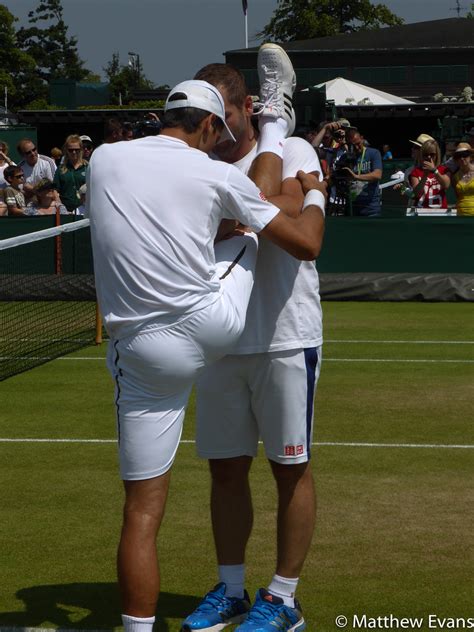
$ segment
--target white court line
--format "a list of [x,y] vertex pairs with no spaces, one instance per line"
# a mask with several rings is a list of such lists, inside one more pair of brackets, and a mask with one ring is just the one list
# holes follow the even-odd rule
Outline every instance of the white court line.
[[[474,363],[474,360],[464,359],[388,359],[366,358],[330,358],[324,357],[324,362],[349,362],[400,363]],[[45,357],[0,357],[0,360],[27,360],[50,361],[54,360],[61,361],[105,361],[106,357],[92,357],[74,356],[72,357],[61,357],[57,358]]]
[[474,360],[457,359],[386,359],[364,358],[325,358],[323,355],[323,362],[363,362],[386,363],[474,363]]
[[352,340],[338,339],[329,339],[323,341],[326,343],[330,343],[367,344],[367,343],[374,344],[443,344],[474,344],[474,341],[468,340],[459,341],[431,340],[360,340],[356,339]]
[[[386,448],[412,448],[435,449],[474,449],[474,445],[464,444],[431,444],[401,443],[385,443],[363,442],[314,442],[310,445],[318,447],[363,447]],[[52,443],[81,444],[116,444],[116,439],[79,439],[27,438],[0,438],[0,443]],[[195,440],[181,440],[180,444],[195,444]]]

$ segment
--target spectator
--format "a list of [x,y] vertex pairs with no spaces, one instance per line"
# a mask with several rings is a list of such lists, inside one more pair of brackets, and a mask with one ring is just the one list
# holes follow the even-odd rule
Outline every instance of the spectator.
[[124,122],[122,125],[122,140],[127,141],[133,140],[134,138],[134,131],[133,126],[132,124],[128,122]]
[[122,123],[116,118],[110,118],[106,120],[104,127],[104,143],[114,143],[123,140],[122,133]]
[[51,157],[54,161],[57,168],[59,166],[62,160],[63,154],[61,149],[57,147],[53,147],[50,152],[51,156]]
[[24,212],[26,207],[25,198],[22,189],[23,189],[24,175],[21,166],[11,165],[4,170],[4,177],[7,183],[7,186],[4,191],[4,198],[7,208],[9,216],[24,216]]
[[410,184],[412,188],[416,207],[428,209],[447,209],[447,205],[446,190],[449,186],[450,182],[449,171],[447,167],[441,164],[441,153],[438,143],[434,140],[428,140],[422,144],[420,151],[421,156],[420,165],[415,167],[410,174]]
[[70,135],[66,139],[63,149],[64,157],[64,161],[57,170],[53,181],[61,199],[68,212],[73,213],[80,204],[80,199],[79,188],[85,183],[87,162],[83,157],[82,141],[78,135]]
[[365,146],[363,137],[357,128],[351,127],[348,131],[348,142],[352,146],[356,156],[356,160],[354,168],[344,167],[352,180],[350,189],[350,193],[352,201],[352,210],[354,215],[375,217],[381,214],[381,198],[379,182],[382,177],[382,158],[380,153],[377,149]]
[[456,148],[453,155],[454,159],[458,165],[458,171],[452,176],[451,181],[455,191],[457,201],[456,203],[457,215],[462,216],[474,216],[474,165],[471,160],[474,152],[471,146],[467,143],[461,141]]
[[24,214],[29,216],[44,215],[54,215],[58,210],[60,214],[67,214],[67,210],[64,205],[57,201],[55,189],[53,182],[45,178],[36,183],[33,188],[33,198],[27,206]]
[[474,147],[474,127],[472,127],[464,133],[466,134],[468,145],[469,143],[471,147]]
[[80,139],[82,143],[83,151],[83,159],[89,162],[91,156],[94,150],[94,148],[92,140],[90,136],[86,135],[82,135],[81,134]]
[[388,144],[384,144],[382,147],[382,160],[384,161],[393,160],[393,155]]
[[3,171],[4,173],[5,168],[11,165],[15,165],[15,163],[9,158],[8,153],[9,149],[7,143],[1,140],[0,141],[0,190],[6,188],[7,184],[3,176]]
[[44,178],[53,180],[56,169],[54,162],[52,159],[39,155],[36,145],[29,138],[23,138],[17,145],[17,151],[23,158],[19,165],[22,169],[24,174],[24,184],[23,191],[26,199],[28,200],[32,197],[34,185],[40,180]]
[[340,119],[337,121],[329,121],[321,123],[318,127],[318,131],[311,142],[312,146],[320,149],[319,155],[325,160],[328,166],[328,170],[331,171],[336,161],[340,159],[341,155],[347,152],[346,131],[349,127],[349,122],[345,119]]
[[8,212],[8,209],[4,199],[4,189],[0,188],[0,217],[2,216],[6,216]]

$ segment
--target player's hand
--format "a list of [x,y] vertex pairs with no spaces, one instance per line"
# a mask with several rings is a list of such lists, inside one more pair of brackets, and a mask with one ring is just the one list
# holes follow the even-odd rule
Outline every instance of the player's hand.
[[304,194],[311,190],[317,190],[321,192],[326,198],[327,194],[327,183],[323,181],[321,182],[319,179],[320,174],[316,171],[312,173],[306,173],[300,170],[296,175],[297,179],[300,181]]

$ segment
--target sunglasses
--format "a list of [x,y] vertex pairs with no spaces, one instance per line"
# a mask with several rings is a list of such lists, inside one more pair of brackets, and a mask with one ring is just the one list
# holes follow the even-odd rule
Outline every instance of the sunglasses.
[[27,151],[23,152],[23,155],[27,156],[37,152],[37,148],[35,147]]
[[72,152],[80,152],[82,151],[81,148],[67,148],[67,151]]

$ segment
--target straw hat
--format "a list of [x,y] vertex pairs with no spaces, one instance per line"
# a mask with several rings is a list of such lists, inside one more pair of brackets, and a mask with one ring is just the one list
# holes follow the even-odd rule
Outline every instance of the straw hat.
[[473,155],[474,151],[469,143],[465,142],[460,142],[453,153],[454,156],[458,155],[459,156],[467,154],[468,155]]
[[416,140],[409,140],[409,142],[417,146],[417,147],[421,147],[425,142],[435,140],[433,137],[427,134],[422,133],[418,136]]

